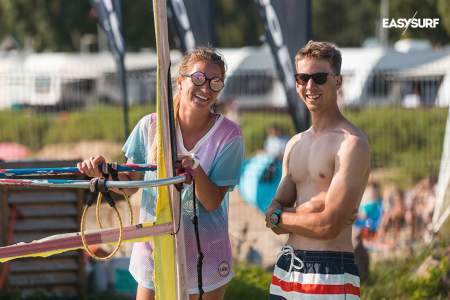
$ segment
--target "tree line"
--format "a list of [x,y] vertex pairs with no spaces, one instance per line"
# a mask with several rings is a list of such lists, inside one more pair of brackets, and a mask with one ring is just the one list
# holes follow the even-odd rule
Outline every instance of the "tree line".
[[[0,0],[0,42],[9,36],[19,47],[30,48],[36,51],[80,51],[80,39],[88,35],[96,36],[98,31],[95,17],[88,0]],[[332,41],[343,47],[359,47],[368,38],[377,36],[380,28],[380,0],[312,0],[312,38],[316,40],[325,40]],[[237,47],[261,45],[264,40],[264,28],[254,0],[215,0],[214,27],[218,47]],[[439,18],[440,22],[438,28],[418,29],[409,28],[402,37],[403,29],[388,29],[388,38],[391,43],[403,37],[429,39],[435,47],[447,45],[450,39],[450,0],[388,0],[388,18],[410,18],[417,12],[416,18]],[[154,46],[153,14],[150,0],[128,0],[122,2],[124,34],[128,50],[133,51]]]

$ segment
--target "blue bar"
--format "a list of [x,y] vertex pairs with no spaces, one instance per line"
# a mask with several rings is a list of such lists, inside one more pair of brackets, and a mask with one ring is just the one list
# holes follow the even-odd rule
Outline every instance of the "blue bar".
[[[61,167],[59,168],[39,168],[17,169],[0,169],[0,178],[7,178],[21,176],[43,176],[66,175],[81,175],[77,167]],[[118,172],[136,172],[155,171],[157,167],[153,165],[141,164],[123,164],[121,165],[116,165]],[[101,168],[102,166],[98,166]]]

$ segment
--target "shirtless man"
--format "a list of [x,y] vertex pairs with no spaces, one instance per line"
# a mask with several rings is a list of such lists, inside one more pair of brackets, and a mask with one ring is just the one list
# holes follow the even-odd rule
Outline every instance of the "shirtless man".
[[289,233],[288,242],[282,249],[275,267],[270,288],[270,299],[359,299],[360,292],[358,271],[354,262],[352,240],[352,229],[351,222],[358,207],[368,179],[370,168],[370,150],[366,136],[342,115],[337,104],[338,91],[342,83],[340,72],[341,64],[341,53],[331,43],[310,41],[306,46],[298,51],[295,60],[297,73],[295,77],[297,93],[310,111],[312,126],[307,130],[294,136],[287,144],[283,160],[283,176],[275,197],[266,214],[266,224],[277,234]]

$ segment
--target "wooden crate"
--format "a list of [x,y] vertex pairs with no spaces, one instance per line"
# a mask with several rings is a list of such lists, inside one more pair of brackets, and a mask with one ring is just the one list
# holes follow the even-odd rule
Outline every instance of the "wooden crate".
[[[0,190],[1,211],[0,216],[1,233],[0,240],[2,246],[19,242],[28,242],[55,234],[78,231],[81,217],[82,208],[87,192],[79,189],[41,188],[11,187],[2,186]],[[11,291],[19,291],[24,295],[40,292],[63,295],[80,295],[84,293],[85,281],[84,256],[82,251],[72,251],[65,253],[45,258],[33,258],[19,259],[0,265],[0,268],[8,268],[7,277],[2,288]],[[0,168],[23,168],[66,167],[75,166],[77,161],[37,161],[35,162],[0,163]],[[75,175],[63,179],[82,179]],[[15,226],[12,219],[15,210]]]

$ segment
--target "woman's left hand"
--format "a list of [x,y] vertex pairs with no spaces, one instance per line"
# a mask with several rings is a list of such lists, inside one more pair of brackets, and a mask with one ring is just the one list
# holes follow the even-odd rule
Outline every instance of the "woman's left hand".
[[188,169],[195,170],[198,166],[199,168],[199,164],[195,157],[190,155],[184,155],[182,156],[178,156],[178,158],[181,162],[181,166],[186,169]]

